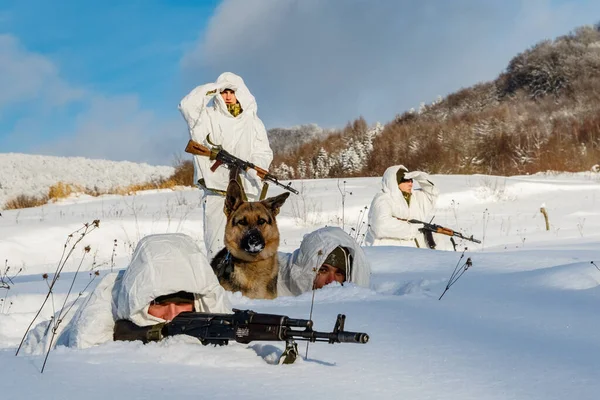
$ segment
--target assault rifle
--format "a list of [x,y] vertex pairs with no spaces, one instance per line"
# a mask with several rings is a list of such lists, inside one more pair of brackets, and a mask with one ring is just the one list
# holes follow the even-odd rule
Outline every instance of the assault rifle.
[[[481,240],[474,239],[473,235],[467,237],[449,228],[434,224],[428,223],[414,219],[406,221],[413,224],[421,224],[424,226],[420,229],[424,234],[429,247],[435,249],[435,242],[433,242],[433,238],[431,235],[427,235],[427,232],[431,232],[459,238],[476,243],[481,243]],[[452,238],[451,238],[454,248],[456,245]],[[429,242],[430,239],[433,243],[433,248]]]
[[140,340],[144,342],[160,340],[168,336],[183,334],[198,338],[202,344],[227,345],[231,339],[245,344],[255,341],[286,341],[286,348],[281,357],[283,363],[293,363],[298,354],[297,345],[294,340],[314,342],[343,343],[367,343],[370,337],[365,333],[344,331],[345,315],[339,314],[332,332],[320,332],[312,330],[313,324],[312,320],[296,319],[281,315],[256,313],[250,310],[240,310],[234,309],[234,314],[215,314],[192,312],[182,312],[169,322],[148,327],[139,327],[127,320],[118,320],[115,326],[115,340]]
[[244,171],[251,169],[255,170],[260,179],[271,182],[295,194],[300,194],[296,189],[292,188],[290,184],[285,185],[279,181],[277,177],[271,174],[266,170],[261,168],[250,162],[236,157],[225,150],[221,146],[216,146],[209,148],[195,141],[190,139],[185,149],[185,152],[196,155],[204,156],[216,161],[210,168],[213,173],[220,165],[225,164],[229,169],[238,168]]

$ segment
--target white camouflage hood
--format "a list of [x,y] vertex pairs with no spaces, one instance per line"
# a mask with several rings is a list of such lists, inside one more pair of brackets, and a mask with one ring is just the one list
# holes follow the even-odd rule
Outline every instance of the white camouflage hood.
[[401,215],[402,211],[402,206],[405,202],[403,195],[398,186],[397,177],[397,173],[400,168],[408,172],[408,170],[405,166],[401,165],[395,165],[387,168],[382,178],[382,192],[390,195],[393,200],[394,214],[397,215]]
[[370,266],[362,249],[352,237],[338,227],[324,227],[304,236],[300,247],[287,257],[287,262],[283,263],[280,257],[279,287],[285,286],[294,296],[312,290],[314,280],[316,272],[334,248],[342,246],[347,248],[353,260],[350,272],[347,276],[347,281],[363,287],[369,287],[370,279]]
[[123,275],[117,298],[117,318],[122,319],[128,319],[140,326],[145,326],[165,321],[148,314],[148,307],[150,302],[157,297],[181,291],[185,291],[195,294],[195,311],[218,313],[232,313],[229,303],[206,257],[190,237],[183,234],[159,234],[144,237],[137,245],[131,262]]
[[387,168],[382,178],[382,191],[385,193],[390,193],[393,198],[402,198],[401,190],[398,188],[397,175],[398,170],[402,169],[408,172],[408,169],[402,165],[395,165]]
[[[220,92],[226,89],[230,89],[234,91],[237,99],[243,110],[239,117],[242,117],[246,112],[249,114],[256,114],[257,110],[257,104],[254,96],[252,95],[241,77],[231,72],[223,72],[217,79],[216,84]],[[221,96],[215,96],[214,100],[217,108],[226,115],[231,116],[223,99]]]

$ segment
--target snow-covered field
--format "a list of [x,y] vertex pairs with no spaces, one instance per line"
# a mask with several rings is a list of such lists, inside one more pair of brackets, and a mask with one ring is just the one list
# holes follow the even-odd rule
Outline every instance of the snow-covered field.
[[161,178],[166,178],[173,174],[175,168],[167,166],[155,166],[125,161],[94,160],[81,157],[60,157],[36,155],[13,153],[0,153],[0,211],[6,201],[20,195],[34,196],[39,197],[48,194],[49,187],[60,181],[67,184],[78,185],[101,193],[114,188],[155,181]]
[[[477,176],[434,176],[441,190],[435,222],[481,239],[483,244],[461,243],[469,247],[460,265],[470,256],[473,265],[439,301],[438,299],[461,256],[461,252],[385,247],[365,248],[374,272],[370,289],[349,285],[328,287],[316,292],[313,319],[317,330],[331,330],[337,313],[347,314],[346,329],[367,332],[372,339],[366,344],[311,344],[307,358],[282,367],[267,362],[283,350],[283,343],[232,344],[226,347],[207,347],[176,337],[150,344],[115,342],[84,350],[58,348],[51,353],[45,372],[40,374],[43,356],[14,353],[25,330],[48,290],[41,274],[54,272],[68,234],[97,218],[101,227],[86,237],[60,279],[54,299],[56,304],[63,301],[86,244],[92,248],[76,281],[73,297],[88,284],[92,266],[103,275],[112,269],[125,268],[139,238],[151,233],[184,232],[202,243],[202,223],[198,190],[145,192],[134,196],[79,197],[34,209],[3,211],[0,220],[0,271],[10,265],[9,277],[22,268],[8,288],[0,291],[0,398],[13,399],[235,398],[346,399],[597,399],[600,392],[600,313],[600,240],[600,175],[590,173],[511,177]],[[365,208],[379,189],[380,178],[357,178],[353,179],[293,182],[302,194],[290,197],[278,219],[282,238],[280,251],[292,251],[300,244],[303,234],[326,224],[344,226],[346,231],[357,227]],[[311,293],[299,297],[270,300],[248,300],[236,294],[230,296],[235,307],[304,318],[310,313]],[[548,211],[550,230],[546,230],[541,206]],[[53,310],[46,308],[39,319],[48,319]]]

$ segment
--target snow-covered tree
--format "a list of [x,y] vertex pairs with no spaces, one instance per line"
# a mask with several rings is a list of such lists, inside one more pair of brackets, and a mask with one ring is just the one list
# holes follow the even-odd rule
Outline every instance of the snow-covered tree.
[[304,160],[301,159],[298,163],[297,168],[297,174],[299,179],[303,179],[307,178],[307,166]]
[[282,162],[282,163],[274,168],[273,169],[274,174],[280,179],[292,179],[294,176],[294,168],[290,166],[289,167],[286,163]]
[[321,147],[315,159],[314,164],[314,172],[315,178],[321,178],[328,177],[330,170],[330,161],[328,153]]
[[354,143],[350,143],[352,144],[346,149],[340,152],[339,159],[341,166],[342,170],[348,173],[354,173],[362,170],[361,159],[354,146]]

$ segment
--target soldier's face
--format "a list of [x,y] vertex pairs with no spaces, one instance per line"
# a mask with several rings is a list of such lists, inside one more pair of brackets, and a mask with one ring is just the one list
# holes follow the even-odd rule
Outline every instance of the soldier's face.
[[412,192],[413,182],[411,178],[410,180],[402,181],[399,185],[398,183],[398,188],[403,192],[407,193],[411,193]]
[[319,269],[315,278],[314,283],[314,288],[319,289],[326,285],[330,284],[331,282],[336,281],[342,283],[346,280],[346,276],[345,272],[341,269],[327,264],[323,264]]
[[237,99],[234,91],[230,89],[225,89],[224,91],[220,93],[223,99],[226,104],[235,104],[237,103]]
[[184,303],[167,302],[159,304],[150,304],[148,309],[148,313],[153,316],[169,321],[173,320],[179,313],[194,310],[193,304],[188,302]]

